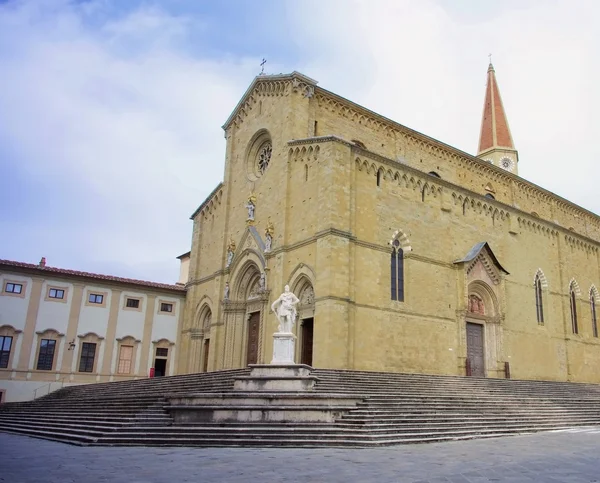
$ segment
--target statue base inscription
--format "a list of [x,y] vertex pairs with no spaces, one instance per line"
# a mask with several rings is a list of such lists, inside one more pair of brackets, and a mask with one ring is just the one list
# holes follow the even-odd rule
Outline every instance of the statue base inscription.
[[294,359],[295,353],[296,336],[292,333],[285,333],[277,332],[273,334],[273,358],[270,364],[285,365],[295,365]]

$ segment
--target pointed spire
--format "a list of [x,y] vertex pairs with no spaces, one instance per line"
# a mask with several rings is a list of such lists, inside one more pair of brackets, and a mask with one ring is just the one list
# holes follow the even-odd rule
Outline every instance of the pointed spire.
[[478,156],[485,152],[495,148],[515,149],[496,79],[494,67],[490,61],[487,73],[487,82],[480,137],[479,143]]

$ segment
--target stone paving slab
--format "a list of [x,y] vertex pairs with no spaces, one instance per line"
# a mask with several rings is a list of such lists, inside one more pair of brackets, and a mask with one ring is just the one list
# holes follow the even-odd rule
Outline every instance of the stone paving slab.
[[581,428],[573,430],[491,439],[367,449],[279,449],[201,448],[79,447],[0,432],[0,483],[93,483],[100,482],[123,483],[169,483],[192,482],[244,483],[261,482],[335,482],[454,483],[600,483],[600,428]]

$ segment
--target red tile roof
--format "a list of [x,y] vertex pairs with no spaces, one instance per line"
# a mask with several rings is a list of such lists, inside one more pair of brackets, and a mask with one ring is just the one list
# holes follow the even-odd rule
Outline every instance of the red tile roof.
[[125,284],[171,291],[181,292],[185,292],[185,287],[181,285],[173,285],[114,276],[59,268],[8,260],[0,259],[0,269],[23,269],[36,272],[38,274],[51,274],[75,277],[117,283]]

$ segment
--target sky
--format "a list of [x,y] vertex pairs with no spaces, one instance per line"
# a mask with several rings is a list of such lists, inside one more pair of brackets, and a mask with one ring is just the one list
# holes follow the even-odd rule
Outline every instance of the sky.
[[514,141],[519,152],[519,175],[595,213],[600,213],[599,179],[600,93],[600,3],[595,0],[349,0],[155,0],[0,0],[0,258],[35,263],[44,255],[51,266],[171,283],[177,282],[179,267],[176,257],[190,249],[192,224],[189,217],[223,178],[225,143],[221,127],[266,59],[265,74],[299,72],[319,81],[319,85],[400,123],[467,152],[476,154],[490,52]]

